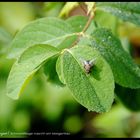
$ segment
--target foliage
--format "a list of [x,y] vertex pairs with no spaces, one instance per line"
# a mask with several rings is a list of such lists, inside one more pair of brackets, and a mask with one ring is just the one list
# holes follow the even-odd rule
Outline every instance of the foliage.
[[[114,3],[109,2],[101,3],[90,3],[86,2],[87,7],[87,13],[90,17],[79,16],[71,17],[67,20],[63,20],[59,18],[53,17],[41,18],[33,21],[27,25],[19,32],[18,32],[13,40],[10,48],[8,52],[8,57],[17,59],[13,65],[8,77],[7,84],[7,89],[8,95],[14,99],[18,99],[18,95],[22,92],[26,85],[31,79],[34,73],[42,67],[46,69],[45,74],[47,71],[47,67],[54,70],[55,77],[59,77],[59,79],[65,86],[69,88],[74,98],[82,105],[91,111],[102,112],[107,112],[111,108],[114,98],[114,88],[115,82],[121,86],[129,88],[136,89],[140,88],[140,70],[136,63],[133,60],[129,53],[125,51],[123,47],[119,38],[113,29],[117,27],[115,22],[119,22],[119,18],[124,21],[128,21],[138,25],[140,25],[139,16],[140,18],[140,3],[134,3],[136,2],[128,3],[129,2],[122,3],[118,2]],[[111,27],[102,25],[100,21],[98,22],[99,17],[96,17],[96,12],[101,11],[108,12],[116,17],[112,19],[112,24],[115,24]],[[82,62],[94,59],[95,58],[96,60],[92,67],[89,68],[90,73],[87,73]],[[61,14],[68,13],[72,8],[68,10],[62,9]],[[53,65],[47,65],[47,60],[55,61]],[[49,77],[51,79],[51,72],[48,72]],[[105,13],[101,16],[105,16],[108,18]],[[77,2],[71,7],[77,5]],[[56,59],[51,59],[56,56]],[[50,81],[55,81],[55,78]]]

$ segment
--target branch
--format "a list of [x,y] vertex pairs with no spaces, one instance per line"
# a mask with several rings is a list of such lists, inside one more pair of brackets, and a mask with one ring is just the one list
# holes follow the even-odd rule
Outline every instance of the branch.
[[94,13],[91,13],[89,18],[82,32],[84,33],[87,29],[89,26],[91,22],[94,17]]
[[71,48],[76,45],[79,41],[81,36],[83,36],[86,31],[90,25],[92,21],[92,20],[94,17],[94,13],[96,8],[95,7],[94,5],[94,10],[89,13],[90,15],[88,20],[82,31],[83,32],[78,33],[78,37],[74,43],[73,41],[73,44],[68,48]]
[[94,17],[94,14],[90,14],[90,16],[83,30],[81,30],[83,31],[78,34],[78,38],[76,40],[69,48],[71,48],[76,45],[79,41],[81,36],[83,36],[85,32],[88,28],[91,22]]

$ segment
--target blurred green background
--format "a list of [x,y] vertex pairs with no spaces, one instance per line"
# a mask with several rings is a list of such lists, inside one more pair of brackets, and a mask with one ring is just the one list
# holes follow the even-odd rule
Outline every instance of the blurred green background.
[[[83,137],[140,137],[140,89],[134,90],[126,88],[121,87],[116,84],[115,93],[115,100],[111,109],[108,113],[100,114],[94,112],[90,112],[82,106],[75,101],[71,94],[69,90],[65,87],[60,86],[54,83],[43,73],[43,68],[38,71],[18,100],[13,100],[6,96],[6,81],[10,70],[14,60],[7,59],[6,54],[12,40],[18,31],[19,31],[26,25],[30,22],[34,20],[42,17],[53,16],[58,17],[62,9],[65,4],[64,2],[0,2],[0,137],[32,137],[32,135],[20,135],[20,133],[27,133],[42,132],[49,133],[57,132],[61,133],[64,132],[74,136]],[[140,65],[140,28],[135,26],[135,25],[118,20],[114,17],[109,14],[102,13],[98,12],[96,18],[97,22],[100,26],[109,27],[113,30],[113,32],[119,36],[122,42],[124,49],[130,53],[138,65]],[[68,15],[62,18],[68,18],[69,16],[73,16],[83,12],[81,8],[77,6],[72,9]],[[110,21],[105,20],[106,16],[110,17]],[[19,134],[15,135],[12,133],[16,133],[19,132]],[[126,94],[129,95],[126,99]]]

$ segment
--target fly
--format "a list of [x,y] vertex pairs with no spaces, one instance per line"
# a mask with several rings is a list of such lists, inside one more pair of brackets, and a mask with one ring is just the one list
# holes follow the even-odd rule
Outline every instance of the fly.
[[91,59],[93,60],[82,60],[82,63],[86,73],[89,74],[91,72],[91,68],[94,66],[95,62],[96,59]]

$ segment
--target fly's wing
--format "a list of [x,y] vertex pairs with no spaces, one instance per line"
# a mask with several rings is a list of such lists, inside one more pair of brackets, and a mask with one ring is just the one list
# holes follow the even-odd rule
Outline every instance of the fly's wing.
[[88,62],[82,58],[80,58],[81,64],[82,62],[83,67],[88,64]]
[[96,60],[96,58],[93,59],[89,61],[90,66],[93,66],[95,64]]

